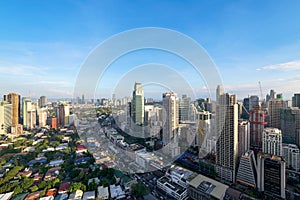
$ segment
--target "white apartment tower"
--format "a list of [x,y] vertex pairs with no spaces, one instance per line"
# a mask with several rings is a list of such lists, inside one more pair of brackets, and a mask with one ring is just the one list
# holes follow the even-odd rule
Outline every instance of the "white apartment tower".
[[280,130],[276,128],[265,128],[263,132],[263,136],[262,147],[263,152],[268,154],[280,156],[282,155],[282,137],[281,130]]

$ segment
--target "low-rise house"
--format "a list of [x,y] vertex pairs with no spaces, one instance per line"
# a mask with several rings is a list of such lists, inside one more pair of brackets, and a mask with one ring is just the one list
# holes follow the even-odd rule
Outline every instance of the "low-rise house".
[[125,193],[122,189],[120,185],[110,185],[110,192],[111,198],[117,198],[115,199],[124,198],[126,197],[125,194]]
[[54,200],[67,200],[68,198],[68,194],[58,194],[55,198]]
[[80,153],[87,152],[87,150],[85,146],[81,144],[78,144],[76,148],[76,154]]
[[58,190],[58,194],[67,194],[68,192],[69,187],[71,186],[71,182],[66,182],[61,184],[60,185]]
[[49,161],[51,162],[47,165],[51,167],[56,167],[62,165],[64,162],[64,160],[60,159],[59,160],[55,160]]
[[59,173],[61,169],[61,167],[53,167],[55,168],[50,168],[46,173],[44,179],[46,181],[52,180],[58,177],[59,175]]
[[47,190],[46,194],[45,195],[46,197],[51,196],[55,197],[57,193],[57,189],[54,188],[52,189]]
[[26,198],[24,199],[27,200],[35,200],[39,199],[41,192],[42,191],[39,191],[35,192],[28,194]]
[[109,194],[108,187],[99,186],[97,189],[98,194],[98,198],[104,200],[110,199],[109,198]]
[[34,175],[33,179],[35,183],[37,183],[41,181],[43,179],[44,175],[45,174],[41,174],[38,173],[34,174]]
[[76,191],[70,194],[69,199],[70,200],[81,200],[83,195],[83,191],[81,190],[76,190]]
[[88,200],[95,199],[95,191],[86,191],[88,192],[84,192],[82,200]]
[[76,165],[80,164],[84,164],[88,162],[91,158],[89,157],[85,157],[81,158],[75,159],[74,164]]

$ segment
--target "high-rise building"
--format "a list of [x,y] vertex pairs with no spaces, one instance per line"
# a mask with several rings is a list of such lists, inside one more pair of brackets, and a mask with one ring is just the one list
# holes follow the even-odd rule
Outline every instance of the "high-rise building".
[[238,129],[238,155],[239,157],[243,155],[244,155],[244,153],[250,149],[250,129],[249,122],[245,120],[239,120]]
[[296,144],[283,144],[283,157],[285,158],[286,164],[286,168],[290,169],[291,170],[298,171],[296,172],[300,171],[300,151]]
[[187,95],[182,95],[182,97],[179,101],[179,122],[189,121],[189,117],[191,100]]
[[284,100],[280,99],[270,99],[268,103],[268,107],[269,123],[268,122],[269,127],[277,128],[281,129],[280,118],[280,109],[285,108],[286,108],[286,102]]
[[28,120],[27,122],[27,114],[28,110],[31,110],[31,104],[32,106],[31,100],[30,98],[24,97],[22,99],[22,112],[23,124],[23,128],[27,129],[28,125],[27,124]]
[[61,102],[57,108],[57,113],[56,115],[58,119],[58,125],[59,127],[63,127],[69,125],[69,113],[70,115],[69,104],[68,106],[65,102]]
[[281,198],[285,199],[285,187],[286,183],[285,168],[285,161],[282,157],[274,155],[268,154],[267,154],[260,152],[257,157],[257,169],[258,173],[257,178],[257,186],[259,191],[264,192],[264,195],[268,196],[275,199]]
[[295,107],[296,107],[300,108],[300,93],[296,93],[298,94],[294,94],[294,96],[292,98],[292,106]]
[[47,110],[46,108],[42,108],[38,110],[39,114],[38,115],[39,127],[44,127],[46,126],[47,116]]
[[137,125],[143,125],[144,123],[144,93],[142,89],[142,84],[140,83],[135,82],[134,90],[133,93],[133,97],[131,107],[132,110],[131,111],[133,122]]
[[236,102],[236,96],[231,94],[226,93],[220,96],[219,101],[217,106],[216,119],[216,131],[219,136],[216,147],[216,172],[219,177],[228,181],[233,182],[235,181],[236,169],[237,165],[238,153],[238,106]]
[[12,125],[12,104],[8,104],[7,102],[0,102],[0,134],[6,134],[10,132],[10,129]]
[[45,107],[47,103],[46,98],[46,96],[41,96],[39,100],[39,104],[40,108]]
[[20,110],[21,106],[20,105],[20,95],[19,95],[16,93],[10,93],[6,95],[4,95],[4,101],[9,102],[7,103],[12,104],[12,126],[17,126],[21,120],[20,113],[21,113]]
[[253,110],[256,106],[259,106],[259,97],[257,96],[250,96],[249,99],[249,111]]
[[171,92],[169,92],[163,94],[163,109],[164,109],[162,113],[163,127],[163,141],[164,145],[167,145],[174,137],[177,131],[179,123],[179,115],[178,102],[178,98],[176,94]]
[[263,132],[263,136],[262,149],[264,153],[280,156],[282,156],[282,135],[280,130],[276,128],[265,128]]
[[[196,137],[196,144],[199,148],[199,157],[202,157],[207,154],[206,147],[206,140],[209,135],[210,137],[211,127],[211,117],[212,117],[211,113],[207,111],[202,111],[204,112],[199,112],[197,115],[197,119],[199,124],[198,127],[198,131]],[[204,154],[204,155],[202,154],[203,152]]]
[[283,139],[283,143],[293,144],[297,144],[297,139],[298,135],[300,132],[300,109],[297,107],[293,107],[289,108],[286,108],[280,109],[280,118],[282,135]]
[[262,141],[263,131],[266,124],[267,124],[266,119],[266,111],[262,110],[260,106],[256,106],[253,110],[250,111],[250,149],[255,150],[253,151],[257,154],[260,151],[262,151]]
[[249,107],[250,109],[249,105],[250,107],[249,102],[250,104],[249,100],[250,102],[249,98],[245,98],[244,97],[243,102],[242,117],[241,115],[242,119],[249,119],[249,113],[248,115],[249,112]]
[[224,92],[223,90],[223,86],[222,85],[218,85],[216,91],[216,102],[219,103],[220,98],[221,94],[222,96]]
[[251,187],[256,188],[257,184],[256,185],[257,173],[255,157],[254,152],[255,151],[249,150],[243,154],[240,159],[240,162],[237,174],[237,177],[236,182],[243,184],[244,184]]

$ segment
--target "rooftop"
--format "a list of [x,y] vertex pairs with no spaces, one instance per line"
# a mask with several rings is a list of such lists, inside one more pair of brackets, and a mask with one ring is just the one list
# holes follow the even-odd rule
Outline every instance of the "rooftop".
[[209,178],[202,175],[199,175],[192,179],[189,184],[195,188],[196,188],[205,193],[209,194],[214,197],[218,199],[222,199],[224,196],[226,191],[229,187],[228,186],[224,184]]

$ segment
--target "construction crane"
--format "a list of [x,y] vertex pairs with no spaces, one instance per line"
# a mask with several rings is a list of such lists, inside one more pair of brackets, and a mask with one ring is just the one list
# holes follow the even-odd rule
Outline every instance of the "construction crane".
[[259,80],[258,84],[259,82],[260,94],[262,102],[262,105],[265,104],[265,99],[263,97],[262,90],[261,83]]

